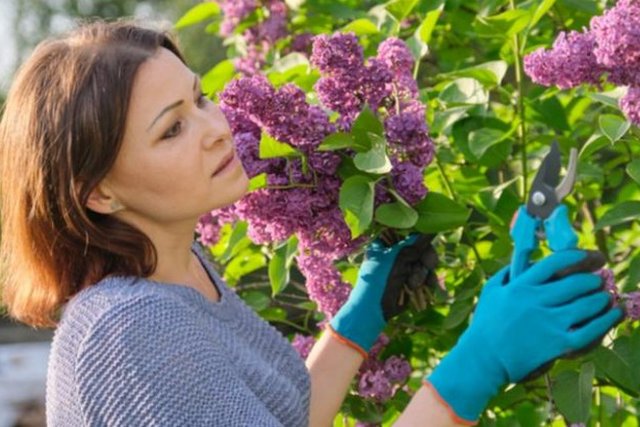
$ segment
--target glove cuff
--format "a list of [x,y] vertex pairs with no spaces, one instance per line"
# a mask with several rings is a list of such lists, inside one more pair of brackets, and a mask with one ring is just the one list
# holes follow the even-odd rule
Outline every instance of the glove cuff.
[[442,397],[436,388],[425,378],[423,381],[423,385],[430,391],[435,398],[447,412],[453,422],[457,424],[468,425],[468,426],[475,425],[477,421],[468,420],[460,417],[456,413],[446,400]]
[[507,382],[506,375],[496,364],[495,360],[486,359],[482,357],[482,349],[472,348],[465,348],[464,344],[458,343],[440,362],[429,376],[424,379],[433,386],[437,393],[457,417],[470,422],[478,419],[492,397],[494,397]]
[[352,348],[358,352],[364,359],[368,359],[368,352],[359,345],[348,339],[339,334],[329,323],[326,327],[327,331],[338,341],[347,346]]
[[352,307],[344,306],[331,320],[328,325],[335,335],[342,339],[342,343],[346,340],[345,344],[349,345],[357,350],[362,354],[367,354],[386,325],[382,315],[378,316],[374,313],[369,313],[365,316],[357,315],[363,310],[352,309]]

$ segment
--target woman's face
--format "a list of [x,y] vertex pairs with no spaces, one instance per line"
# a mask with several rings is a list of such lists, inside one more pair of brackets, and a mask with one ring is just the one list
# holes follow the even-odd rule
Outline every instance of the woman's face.
[[141,65],[134,82],[122,146],[114,165],[103,181],[103,187],[125,208],[117,216],[137,223],[141,221],[159,224],[188,220],[193,221],[206,212],[231,204],[243,196],[248,189],[248,178],[236,154],[229,126],[219,107],[202,95],[198,78],[169,50],[161,48],[158,53]]

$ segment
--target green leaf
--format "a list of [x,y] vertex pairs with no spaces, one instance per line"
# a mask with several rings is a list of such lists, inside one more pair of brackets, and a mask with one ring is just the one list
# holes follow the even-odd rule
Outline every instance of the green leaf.
[[365,152],[357,153],[354,158],[354,164],[359,170],[370,173],[379,174],[384,174],[389,172],[393,169],[391,163],[386,153],[386,139],[382,136],[376,134],[370,133],[369,137],[372,143],[372,146],[370,150]]
[[260,291],[250,290],[250,291],[241,292],[240,296],[244,301],[246,303],[256,311],[261,311],[267,308],[270,304],[270,298],[266,295]]
[[614,143],[623,137],[630,128],[630,122],[618,116],[609,114],[604,114],[599,116],[599,125],[600,129],[605,136],[613,143]]
[[439,99],[446,103],[467,104],[483,104],[488,102],[489,98],[487,92],[479,81],[473,78],[461,78],[452,82],[445,87],[440,94]]
[[403,200],[399,200],[395,202],[383,204],[378,207],[375,212],[375,217],[376,221],[386,226],[400,229],[411,228],[416,224],[418,217],[418,213],[409,205]]
[[354,20],[345,26],[339,31],[344,32],[353,32],[357,36],[377,34],[379,31],[376,25],[368,19],[364,18]]
[[428,45],[431,39],[434,30],[438,20],[444,8],[444,3],[441,3],[437,9],[429,11],[417,30],[417,34],[422,42]]
[[478,16],[474,24],[477,35],[482,36],[496,38],[507,38],[519,33],[527,28],[531,19],[531,14],[528,10],[518,9],[512,9],[500,14],[488,17]]
[[627,93],[627,89],[621,86],[610,91],[599,93],[589,93],[589,97],[603,104],[614,108],[619,109],[619,102],[622,97]]
[[267,186],[267,173],[262,173],[260,174],[255,176],[250,179],[249,186],[249,191],[254,191],[259,189],[264,188]]
[[469,135],[469,147],[472,153],[478,158],[482,157],[489,148],[501,142],[509,137],[510,133],[501,131],[501,130],[490,128],[482,128],[471,132]]
[[176,23],[174,28],[179,29],[196,24],[214,16],[220,14],[220,6],[215,2],[212,1],[208,2],[203,2],[196,5],[187,11]]
[[318,151],[330,151],[354,147],[355,142],[351,134],[342,132],[339,132],[328,135],[318,147]]
[[528,30],[529,30],[536,26],[542,17],[548,12],[551,7],[553,7],[557,0],[543,0],[534,12],[530,22],[529,21]]
[[280,307],[268,307],[258,312],[260,313],[258,314],[265,320],[269,322],[285,321],[287,317],[287,311]]
[[579,160],[587,159],[593,154],[603,148],[610,146],[609,140],[599,132],[597,132],[591,136],[587,142],[581,147],[579,154]]
[[423,233],[435,233],[454,229],[465,224],[470,215],[471,211],[465,207],[439,193],[434,192],[430,192],[415,208],[419,214],[419,218],[415,226],[417,230]]
[[456,299],[454,303],[450,307],[449,313],[445,319],[442,326],[445,329],[452,329],[456,327],[465,321],[469,316],[474,306],[473,300],[471,297],[466,299]]
[[388,12],[392,14],[398,21],[401,21],[409,15],[413,10],[418,3],[418,0],[393,0],[385,6]]
[[259,149],[259,158],[264,159],[282,157],[299,157],[303,155],[300,152],[288,144],[276,140],[263,131],[260,142]]
[[382,123],[369,106],[365,106],[356,118],[352,126],[351,133],[356,144],[355,149],[362,151],[368,151],[372,146],[372,142],[370,136],[371,133],[382,136],[384,133],[384,128]]
[[630,292],[637,291],[640,284],[640,255],[636,255],[629,264],[629,271],[627,277],[627,282],[625,286],[625,291]]
[[295,69],[298,69],[297,74],[305,73],[309,67],[309,61],[307,57],[301,53],[297,52],[293,52],[282,57],[275,61],[271,68],[269,69],[268,73],[285,73],[290,72]]
[[289,281],[289,274],[292,261],[297,249],[298,242],[296,237],[292,236],[285,244],[276,249],[272,257],[269,262],[268,269],[268,274],[272,290],[272,297],[278,294],[285,288]]
[[636,330],[631,337],[627,336],[623,336],[616,338],[612,349],[605,347],[598,347],[594,352],[592,356],[593,361],[597,369],[598,375],[603,375],[617,386],[632,396],[638,397],[640,392],[640,372],[637,368],[640,364],[640,343],[638,333]]
[[613,208],[609,210],[597,221],[595,229],[597,231],[605,227],[613,226],[638,219],[640,218],[640,201],[626,201],[614,206]]
[[440,78],[457,78],[464,77],[476,79],[486,87],[491,87],[500,85],[508,69],[508,65],[505,61],[499,60],[497,61],[491,61],[471,67],[453,71],[439,75]]
[[473,107],[467,106],[456,106],[458,107],[449,108],[443,111],[436,111],[435,113],[431,131],[435,134],[439,134],[446,133],[452,125],[453,125],[458,121],[468,116],[468,110]]
[[222,90],[228,82],[232,80],[235,74],[235,66],[231,60],[223,60],[215,66],[202,77],[201,84],[202,91],[209,96]]
[[627,165],[626,170],[627,174],[639,184],[640,184],[640,159],[636,159]]
[[429,48],[427,44],[421,40],[417,32],[411,37],[407,41],[406,39],[406,43],[414,58],[418,62],[425,56],[429,53]]
[[345,220],[351,232],[353,238],[357,237],[363,233],[370,225],[373,217],[374,189],[374,183],[366,177],[357,175],[349,178],[344,181],[340,189],[339,198],[339,206],[345,216]]
[[593,382],[595,371],[594,363],[588,362],[582,365],[579,373],[572,371],[566,371],[562,372],[556,377],[552,386],[552,395],[559,411],[567,420],[573,423],[586,423],[588,419],[591,406]]
[[252,248],[246,248],[233,257],[226,267],[224,274],[225,278],[231,285],[235,285],[242,277],[256,270],[266,266],[266,260],[263,254]]
[[226,263],[233,256],[237,253],[238,249],[238,245],[241,240],[246,237],[247,233],[248,226],[247,222],[241,221],[235,223],[233,230],[230,235],[228,243],[223,253],[220,257],[221,262]]

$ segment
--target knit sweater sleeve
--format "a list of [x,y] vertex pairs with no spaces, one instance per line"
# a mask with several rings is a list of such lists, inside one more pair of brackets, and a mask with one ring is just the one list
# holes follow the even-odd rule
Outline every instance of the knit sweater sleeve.
[[91,328],[80,346],[76,363],[76,382],[85,425],[96,426],[125,426],[141,425],[150,426],[205,425],[228,426],[281,426],[279,422],[252,392],[234,370],[234,366],[215,341],[197,322],[198,314],[177,302],[157,296],[147,296],[143,299],[122,303],[101,315]]

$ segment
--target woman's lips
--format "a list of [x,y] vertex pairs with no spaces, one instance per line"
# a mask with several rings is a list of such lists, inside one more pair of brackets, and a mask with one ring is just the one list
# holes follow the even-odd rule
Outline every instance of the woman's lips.
[[224,172],[229,169],[232,165],[236,163],[237,159],[235,152],[231,152],[228,156],[224,158],[220,164],[213,173],[211,177],[214,177]]

